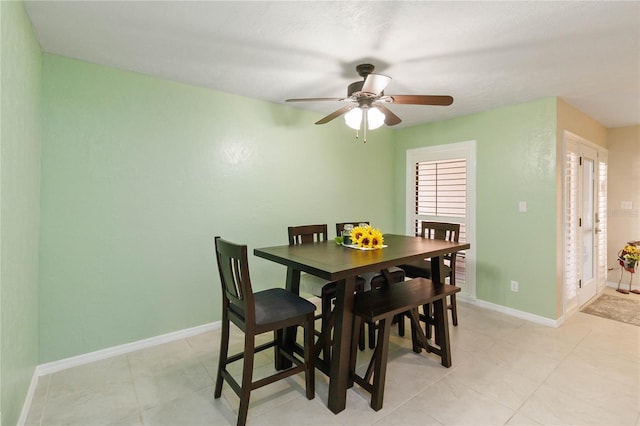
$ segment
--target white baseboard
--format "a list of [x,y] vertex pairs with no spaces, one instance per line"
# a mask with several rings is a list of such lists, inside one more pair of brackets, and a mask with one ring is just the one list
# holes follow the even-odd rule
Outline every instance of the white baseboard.
[[36,369],[36,374],[39,376],[50,374],[70,368],[128,353],[193,336],[213,330],[221,328],[221,321],[214,322],[202,325],[137,341],[100,350],[40,365]]
[[[607,281],[605,286],[615,289],[619,288],[618,287],[618,283]],[[625,282],[621,282],[620,284],[620,288],[625,290],[629,290],[629,281]],[[640,290],[640,285],[636,283],[631,288],[635,290]]]
[[543,325],[556,328],[564,322],[562,318],[555,320],[544,317],[523,311],[518,310],[478,299],[472,300],[464,297],[463,301],[475,304],[477,306],[495,311]]
[[214,322],[157,336],[92,352],[39,365],[35,369],[33,375],[18,422],[18,426],[24,425],[37,385],[39,377],[61,371],[70,368],[121,355],[147,348],[182,339],[222,328],[221,327],[221,321]]

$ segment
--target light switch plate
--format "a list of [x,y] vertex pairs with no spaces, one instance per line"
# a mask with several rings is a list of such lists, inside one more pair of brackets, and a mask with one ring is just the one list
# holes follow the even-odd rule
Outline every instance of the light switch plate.
[[527,212],[527,202],[525,201],[520,201],[519,204],[519,212]]
[[621,209],[631,210],[632,208],[632,201],[622,201],[621,204]]

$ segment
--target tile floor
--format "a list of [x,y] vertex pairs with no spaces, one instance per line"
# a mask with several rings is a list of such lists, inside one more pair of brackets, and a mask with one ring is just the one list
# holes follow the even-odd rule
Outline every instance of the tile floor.
[[[310,401],[305,398],[303,376],[290,378],[253,392],[248,425],[598,425],[640,425],[640,328],[578,312],[557,330],[459,302],[460,326],[451,328],[453,366],[447,369],[431,354],[411,352],[409,338],[392,337],[383,410],[376,412],[369,408],[369,396],[356,386],[348,391],[347,409],[335,416],[327,408],[327,379],[321,372],[316,375],[316,398]],[[212,398],[219,340],[219,330],[63,371],[40,378],[27,419],[28,425],[235,425],[238,399],[225,383],[221,399]],[[271,350],[262,353],[257,360],[257,375],[272,371]],[[233,335],[235,348],[242,347],[240,332]],[[358,360],[366,363],[365,355]]]

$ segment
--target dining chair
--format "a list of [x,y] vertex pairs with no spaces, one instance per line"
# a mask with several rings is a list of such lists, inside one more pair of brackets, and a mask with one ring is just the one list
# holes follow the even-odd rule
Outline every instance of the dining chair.
[[[454,242],[459,242],[460,224],[456,223],[435,222],[429,221],[421,221],[421,238],[437,239]],[[414,278],[418,277],[431,278],[431,264],[430,259],[422,259],[411,263],[399,265],[405,272],[407,277]],[[441,282],[444,282],[447,277],[449,278],[449,284],[455,286],[456,278],[456,253],[451,253],[443,256],[444,263],[441,267]],[[456,295],[452,293],[447,307],[451,312],[453,325],[458,326]],[[431,334],[430,320],[432,315],[432,308],[430,304],[423,305],[423,312],[426,319],[425,324],[427,337],[430,338]]]
[[[322,350],[324,361],[329,362],[331,341],[328,337],[330,332],[329,326],[332,322],[330,317],[332,313],[332,304],[336,296],[338,282],[328,281],[319,277],[303,272],[300,276],[300,287],[301,291],[315,296],[321,298],[321,314],[315,318],[321,320],[320,334],[326,337],[322,341],[324,346]],[[311,225],[289,226],[288,233],[289,245],[309,244],[319,242],[327,241],[328,229],[326,224]],[[363,292],[365,280],[359,277],[356,281],[355,292]],[[359,346],[364,350],[364,337],[361,337],[361,342]]]
[[[362,274],[358,277],[364,279],[364,291],[380,288],[385,285],[404,281],[405,277],[405,271],[397,267],[388,268],[389,275],[386,277],[380,272],[373,272]],[[370,349],[375,349],[375,333],[376,323],[364,321],[368,326],[368,345]],[[336,223],[336,235],[340,236],[346,225],[358,226],[360,224],[365,224],[370,225],[370,221],[346,222]],[[404,324],[404,316],[398,315],[394,320],[398,325],[398,331],[401,336],[405,335]],[[364,329],[361,329],[359,336],[359,348],[364,350]]]
[[[240,399],[237,424],[245,426],[251,391],[301,372],[305,373],[306,397],[312,400],[315,396],[315,378],[314,337],[313,328],[315,305],[283,288],[273,288],[253,293],[250,277],[246,245],[238,245],[216,236],[215,241],[217,263],[222,287],[222,329],[219,360],[214,394],[215,398],[220,398],[225,379]],[[253,381],[254,354],[274,346],[276,354],[285,357],[293,363],[291,367],[261,379]],[[283,328],[301,325],[304,329],[304,352],[303,359],[283,349]],[[243,352],[229,356],[230,321],[245,333]],[[238,360],[243,360],[242,377],[240,384],[230,373],[226,366]],[[274,332],[273,339],[256,347],[255,336],[268,332]]]

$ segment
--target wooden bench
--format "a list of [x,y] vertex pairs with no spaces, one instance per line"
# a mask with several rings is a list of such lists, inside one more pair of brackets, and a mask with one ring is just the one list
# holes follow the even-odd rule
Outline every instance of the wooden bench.
[[[411,321],[413,351],[419,353],[422,349],[440,356],[442,366],[451,367],[451,355],[446,307],[446,297],[460,291],[459,287],[442,284],[435,286],[431,280],[424,278],[417,278],[355,295],[353,334],[350,363],[350,379],[359,385],[371,394],[371,407],[377,411],[382,408],[388,351],[390,326],[394,316],[400,314],[408,315]],[[362,321],[379,322],[375,349],[364,376],[358,376],[355,370],[357,353],[358,335]],[[418,307],[432,302],[434,309],[434,317],[426,320],[433,321],[435,328],[435,340],[438,346],[431,345],[419,324]]]

